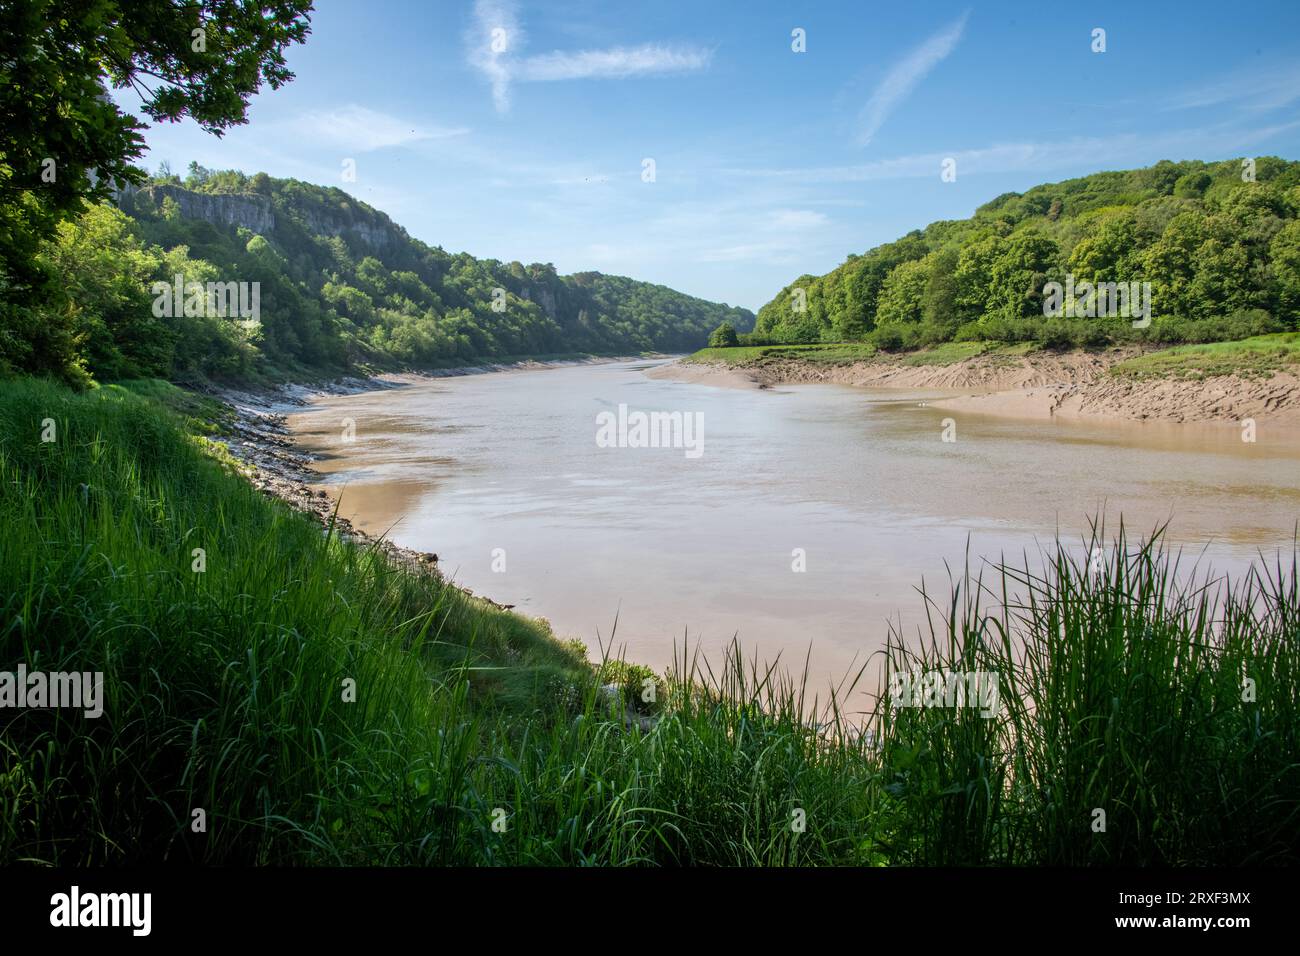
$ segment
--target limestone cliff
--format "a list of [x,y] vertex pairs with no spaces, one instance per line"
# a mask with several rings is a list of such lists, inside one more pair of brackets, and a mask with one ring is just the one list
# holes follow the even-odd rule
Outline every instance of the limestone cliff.
[[[150,185],[138,190],[126,190],[121,195],[143,194],[160,206],[166,197],[175,201],[182,216],[206,221],[215,224],[242,227],[260,235],[273,235],[288,213],[278,209],[271,197],[252,192],[240,193],[203,193],[172,185]],[[291,215],[310,234],[340,236],[372,252],[378,252],[408,240],[406,232],[382,213],[348,202],[343,210],[307,207],[295,209]]]

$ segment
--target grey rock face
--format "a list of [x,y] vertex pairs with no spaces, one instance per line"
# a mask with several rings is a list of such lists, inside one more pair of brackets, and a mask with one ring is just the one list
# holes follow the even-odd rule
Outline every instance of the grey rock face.
[[170,197],[176,202],[182,215],[188,218],[200,219],[217,224],[241,226],[259,234],[265,234],[274,230],[276,221],[271,201],[268,197],[253,193],[241,194],[208,194],[195,192],[179,187],[164,185],[146,186],[141,192],[148,195],[160,205],[165,197]]
[[[170,185],[151,185],[138,190],[159,205],[168,197],[176,202],[182,216],[206,221],[214,224],[244,227],[259,235],[268,235],[276,231],[277,213],[270,198],[256,193],[232,193],[208,194]],[[338,215],[322,214],[314,210],[307,210],[295,217],[309,232],[320,235],[339,236],[372,252],[380,251],[406,240],[406,232],[381,215],[358,210]]]

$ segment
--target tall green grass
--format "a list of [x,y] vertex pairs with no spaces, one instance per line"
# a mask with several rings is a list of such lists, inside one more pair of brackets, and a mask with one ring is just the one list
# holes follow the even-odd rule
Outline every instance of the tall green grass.
[[886,789],[900,802],[894,858],[915,862],[960,864],[1001,863],[1171,865],[1295,862],[1300,841],[1300,620],[1294,547],[1288,560],[1260,561],[1235,583],[1186,562],[1162,544],[1162,531],[1133,544],[1122,527],[1110,542],[1096,526],[1078,549],[1058,544],[1040,569],[999,563],[985,578],[966,572],[944,608],[935,607],[927,640],[910,644],[894,632],[886,654],[891,671],[984,671],[998,676],[1002,708],[995,718],[974,709],[896,708],[886,699],[878,711]]
[[[935,613],[925,641],[892,639],[872,666],[820,696],[805,680],[732,651],[713,662],[683,647],[662,682],[655,721],[644,728],[598,688],[611,675],[637,676],[636,668],[604,666],[599,674],[541,624],[488,606],[425,574],[402,569],[259,494],[191,434],[206,411],[161,385],[76,394],[35,381],[0,382],[0,668],[104,671],[106,713],[97,720],[60,710],[0,710],[0,860],[89,865],[146,861],[303,864],[796,865],[1295,862],[1300,825],[1296,702],[1300,672],[1295,554],[1234,584],[1187,578],[1157,540],[1131,546],[1120,536],[1099,570],[1061,546],[1040,571],[1001,565],[962,579]],[[889,672],[910,668],[996,671],[1004,709],[988,720],[977,709],[896,708],[886,691]],[[57,441],[40,442],[42,420],[56,421]],[[193,810],[206,811],[207,832],[193,832]],[[194,548],[206,550],[206,571],[193,572]],[[1257,682],[1255,700],[1241,699],[1245,676]],[[356,703],[343,701],[344,679],[356,681]],[[1106,832],[1092,830],[1096,808],[1106,810]]]
[[[371,798],[372,781],[407,775],[410,752],[428,747],[448,696],[468,680],[479,705],[525,707],[572,684],[583,668],[574,655],[533,623],[470,600],[434,577],[397,571],[376,551],[355,547],[269,500],[205,454],[157,404],[111,387],[81,397],[41,382],[6,383],[0,413],[0,513],[6,536],[0,551],[0,657],[7,669],[24,660],[30,669],[103,671],[107,708],[97,721],[55,710],[0,712],[6,761],[0,792],[0,853],[54,862],[174,857],[255,862],[294,855],[277,831],[310,823],[340,832],[372,824],[339,814],[323,821],[324,794],[347,792],[358,808]],[[205,809],[209,826],[205,839],[191,832],[192,809]],[[54,421],[56,441],[39,441],[45,420]],[[356,703],[343,702],[346,679],[356,681]],[[196,573],[194,549],[203,549],[207,569]]]

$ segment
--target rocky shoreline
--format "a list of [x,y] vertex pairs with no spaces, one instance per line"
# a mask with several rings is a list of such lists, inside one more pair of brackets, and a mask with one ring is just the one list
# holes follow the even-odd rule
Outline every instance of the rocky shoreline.
[[[208,394],[230,408],[234,418],[218,438],[255,488],[314,518],[342,538],[383,552],[393,563],[419,573],[440,575],[437,554],[402,547],[360,529],[336,512],[335,504],[324,491],[314,491],[310,486],[319,482],[321,477],[314,467],[315,458],[296,443],[288,426],[288,415],[320,397],[401,388],[430,379],[504,371],[527,370],[638,360],[657,356],[633,356],[606,358],[531,360],[514,363],[496,363],[408,373],[383,373],[368,377],[350,376],[314,384],[294,383],[250,389],[224,387],[208,390]],[[453,585],[460,591],[495,608],[507,611],[515,605],[501,604],[460,585]]]
[[[313,396],[351,394],[380,389],[402,387],[406,382],[392,375],[367,379],[347,378],[315,386],[287,385],[255,390],[219,389],[212,394],[231,409],[235,417],[220,440],[254,488],[316,518],[323,527],[332,527],[341,538],[382,551],[392,562],[420,573],[437,572],[438,555],[402,547],[356,528],[349,520],[335,513],[335,504],[324,491],[313,491],[310,486],[321,478],[314,468],[314,457],[297,446],[288,428],[288,413],[308,405]],[[479,595],[472,595],[498,608],[509,608]]]

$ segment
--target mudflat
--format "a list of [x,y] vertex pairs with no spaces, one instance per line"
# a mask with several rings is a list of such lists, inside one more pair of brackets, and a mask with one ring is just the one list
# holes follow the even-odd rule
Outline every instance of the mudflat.
[[914,365],[890,357],[840,364],[813,362],[788,357],[770,358],[751,364],[684,362],[664,366],[647,373],[659,379],[707,385],[765,387],[794,384],[834,384],[876,388],[956,390],[959,394],[934,401],[934,407],[1015,418],[1067,419],[1239,424],[1246,419],[1300,428],[1300,376],[1287,369],[1263,375],[1226,374],[1201,378],[1135,377],[1113,374],[1117,366],[1141,354],[1135,349],[1116,348],[1095,352],[1036,352],[1018,356],[1001,353],[978,355],[948,364]]

